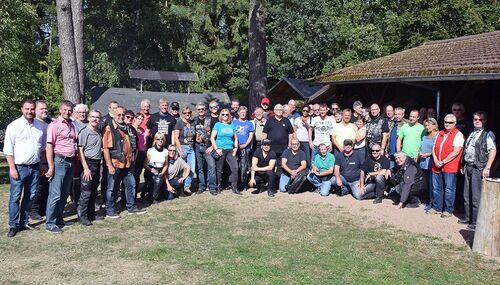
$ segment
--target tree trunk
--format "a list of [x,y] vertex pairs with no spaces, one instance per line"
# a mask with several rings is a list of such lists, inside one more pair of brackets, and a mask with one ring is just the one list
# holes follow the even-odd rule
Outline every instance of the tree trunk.
[[58,25],[59,41],[61,52],[62,70],[64,90],[64,98],[76,104],[81,102],[80,88],[79,81],[77,61],[76,57],[74,36],[73,27],[71,5],[71,0],[56,0],[57,17]]
[[85,103],[84,88],[84,56],[83,33],[83,0],[71,0],[71,6],[74,38],[76,59],[77,63],[78,76],[79,82],[79,90],[81,98],[80,102]]
[[265,28],[266,24],[266,12],[261,0],[252,0],[249,15],[249,28],[248,32],[249,50],[249,106],[251,110],[260,105],[261,98],[265,97],[267,92],[267,70],[266,47],[266,32]]

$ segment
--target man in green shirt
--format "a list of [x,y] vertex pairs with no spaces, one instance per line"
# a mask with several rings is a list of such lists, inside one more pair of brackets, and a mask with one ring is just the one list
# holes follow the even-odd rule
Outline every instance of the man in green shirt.
[[319,153],[315,155],[312,165],[311,172],[307,177],[307,178],[315,187],[320,189],[320,196],[329,196],[330,192],[332,186],[335,181],[335,177],[333,177],[334,168],[335,164],[335,158],[328,150],[327,146],[324,144],[319,144]]
[[397,147],[397,151],[402,151],[410,157],[416,160],[422,141],[422,136],[425,129],[423,125],[418,122],[419,118],[419,110],[411,110],[409,118],[409,122],[404,124],[398,132]]

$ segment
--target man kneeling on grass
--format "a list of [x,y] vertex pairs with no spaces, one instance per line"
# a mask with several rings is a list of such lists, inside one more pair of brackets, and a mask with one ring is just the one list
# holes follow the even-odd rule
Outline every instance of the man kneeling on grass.
[[271,142],[268,138],[261,141],[261,147],[256,150],[252,158],[251,177],[249,183],[249,187],[257,187],[257,190],[253,191],[252,194],[258,194],[263,191],[263,190],[267,181],[267,191],[269,197],[274,197],[275,189],[275,174],[274,169],[276,161],[276,155],[271,149]]
[[175,145],[168,145],[168,176],[165,182],[167,189],[167,200],[171,200],[178,196],[185,197],[186,195],[182,189],[184,189],[184,182],[190,173],[190,166],[180,157]]
[[280,178],[279,184],[279,188],[281,192],[287,192],[290,194],[294,194],[299,190],[303,183],[306,178],[307,172],[307,165],[305,153],[299,149],[301,143],[296,139],[291,139],[291,148],[284,151],[281,157],[281,164],[283,171]]
[[383,198],[384,191],[386,184],[386,179],[388,178],[390,166],[390,163],[388,158],[382,155],[381,150],[381,146],[378,144],[373,144],[370,150],[371,156],[365,159],[364,163],[361,169],[361,177],[360,181],[361,187],[361,194],[358,200],[376,198],[373,202],[374,204],[381,203]]
[[404,208],[402,207],[414,208],[418,207],[420,203],[419,195],[425,187],[424,184],[424,175],[422,170],[415,161],[402,152],[398,152],[394,154],[397,166],[392,170],[391,177],[391,183],[393,186],[390,193],[397,193],[400,197],[397,207],[399,209]]
[[311,172],[306,178],[318,189],[321,196],[329,196],[332,185],[335,181],[333,175],[335,163],[335,158],[332,154],[328,152],[328,147],[324,144],[319,144],[319,153],[314,156],[312,165]]

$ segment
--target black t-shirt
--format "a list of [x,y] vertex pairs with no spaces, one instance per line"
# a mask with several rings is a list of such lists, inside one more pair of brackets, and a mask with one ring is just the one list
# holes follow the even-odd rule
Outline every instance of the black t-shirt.
[[201,144],[210,145],[210,136],[212,128],[211,125],[212,120],[210,117],[206,117],[203,119],[198,118],[200,117],[196,117],[195,120],[195,130],[196,134],[195,141],[196,144]]
[[354,151],[350,156],[346,156],[343,152],[335,154],[335,165],[340,167],[340,174],[349,182],[354,182],[359,180],[362,163],[362,159],[360,156],[354,155]]
[[367,158],[364,163],[361,169],[363,170],[365,174],[371,172],[376,172],[385,169],[385,170],[390,169],[390,163],[388,158],[382,155],[381,155],[378,160],[375,160],[371,157]]
[[270,160],[276,159],[276,155],[271,149],[269,152],[265,158],[264,159],[263,153],[261,148],[258,148],[254,153],[253,157],[257,158],[258,162],[257,163],[257,167],[264,167],[269,166]]
[[[299,149],[299,151],[295,154],[294,155],[291,149],[286,149],[283,153],[281,157],[282,159],[286,157],[287,161],[286,165],[292,170],[298,169],[301,165],[301,161],[306,161],[306,157],[304,152],[303,151]],[[286,172],[284,169],[282,171]]]
[[218,117],[212,117],[211,115],[209,116],[211,121],[210,122],[210,128],[213,129],[213,128],[218,121],[219,123],[219,121]]
[[371,119],[367,122],[366,127],[367,132],[366,139],[369,147],[376,143],[381,144],[383,137],[383,133],[388,133],[389,131],[389,126],[387,120],[381,116],[379,116],[375,118],[369,118]]
[[149,120],[147,126],[151,131],[151,137],[154,137],[157,132],[162,132],[165,136],[165,140],[164,145],[167,146],[172,144],[171,136],[177,121],[172,115],[168,114],[164,115],[158,112],[151,115]]
[[266,122],[264,127],[263,132],[267,134],[267,139],[271,140],[271,148],[274,152],[278,154],[283,153],[288,146],[288,136],[294,132],[294,130],[289,120],[285,118],[280,119],[282,120],[277,120],[276,117],[270,117]]

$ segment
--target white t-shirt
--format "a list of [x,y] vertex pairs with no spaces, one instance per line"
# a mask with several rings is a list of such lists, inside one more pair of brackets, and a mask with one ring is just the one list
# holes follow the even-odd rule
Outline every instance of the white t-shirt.
[[335,120],[330,117],[325,117],[324,121],[320,116],[312,118],[311,126],[314,130],[314,138],[313,143],[316,147],[323,143],[327,146],[331,146],[331,140],[330,136],[332,132],[333,128],[336,123]]
[[[297,139],[301,142],[308,142],[309,139],[308,134],[308,129],[305,125],[301,118],[301,117],[295,119],[293,126],[296,127],[296,131]],[[310,126],[311,122],[311,118],[308,118],[307,121],[309,124]]]
[[147,153],[150,157],[148,165],[152,167],[158,168],[162,168],[164,165],[168,152],[167,148],[163,148],[163,152],[159,152],[156,148],[153,147],[148,149]]

